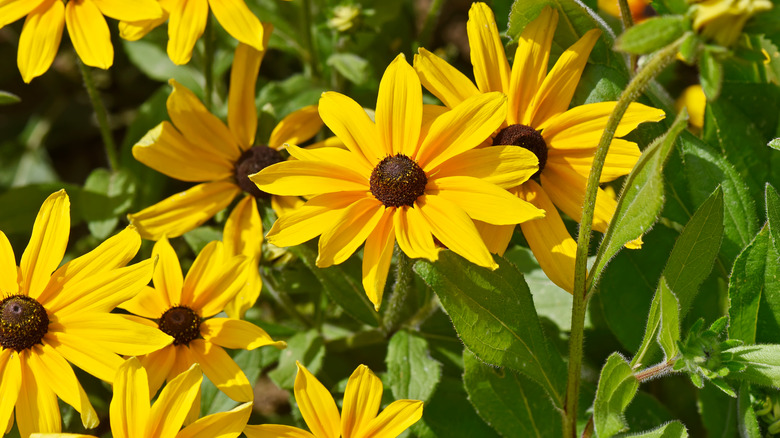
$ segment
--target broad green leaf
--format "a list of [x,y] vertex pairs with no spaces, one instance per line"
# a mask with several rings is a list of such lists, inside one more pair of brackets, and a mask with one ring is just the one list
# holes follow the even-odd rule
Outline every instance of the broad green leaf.
[[424,338],[405,330],[401,330],[393,335],[389,342],[386,360],[388,371],[389,383],[395,399],[412,399],[427,402],[433,393],[441,377],[441,363],[431,358],[428,343]]
[[664,201],[663,166],[679,134],[687,125],[687,112],[683,111],[678,116],[667,133],[660,137],[644,151],[629,175],[619,199],[614,216],[599,248],[599,252],[589,274],[591,286],[597,282],[605,266],[625,244],[645,234],[652,227],[661,211]]
[[768,183],[765,188],[765,202],[767,213],[768,226],[775,249],[780,249],[780,197],[775,189]]
[[615,42],[615,50],[635,54],[645,54],[653,52],[667,45],[682,36],[685,30],[684,24],[685,20],[683,16],[677,15],[666,15],[664,16],[652,17],[635,25],[624,32]]
[[323,339],[319,333],[315,330],[310,330],[295,335],[287,340],[287,348],[281,352],[280,356],[279,363],[276,369],[267,374],[280,388],[292,390],[297,372],[296,360],[300,362],[312,373],[316,375],[322,367],[323,359],[325,355],[325,348]]
[[713,385],[705,385],[705,387],[697,391],[699,410],[701,414],[701,418],[707,432],[707,436],[715,438],[731,438],[737,436],[737,430],[736,409],[737,401]]
[[658,336],[658,341],[664,352],[667,361],[672,359],[679,353],[678,342],[680,338],[679,303],[674,293],[669,288],[664,278],[662,278],[659,287],[660,330]]
[[82,196],[83,203],[81,205],[82,214],[92,235],[102,240],[109,236],[114,230],[118,224],[120,215],[128,211],[132,205],[136,185],[132,175],[123,170],[112,172],[106,169],[94,169],[86,179]]
[[735,347],[725,351],[726,354],[731,353],[735,356],[733,360],[747,366],[742,372],[729,374],[729,377],[750,383],[772,387],[780,387],[780,344],[759,344],[757,345],[746,345]]
[[454,438],[499,438],[498,433],[489,427],[475,411],[473,406],[469,402],[461,380],[448,376],[444,376],[435,391],[432,398],[425,406],[422,419],[411,427],[411,431],[420,438],[437,438],[441,437]]
[[463,378],[468,397],[481,417],[504,437],[560,437],[562,430],[561,415],[553,406],[547,396],[539,385],[520,374],[507,368],[497,368],[485,364],[470,352],[465,349],[464,354],[465,371]]
[[[666,405],[667,399],[662,401],[656,398],[652,395],[640,389],[625,411],[625,419],[630,431],[648,430],[653,428],[657,425],[672,421],[675,417]],[[688,396],[681,391],[676,391],[675,397],[681,400]],[[688,391],[692,397],[693,391],[688,388]],[[592,403],[592,398],[587,401],[587,403]]]
[[359,56],[352,53],[338,53],[330,56],[326,63],[338,71],[342,75],[350,81],[356,84],[363,84],[369,79],[369,75],[371,71],[368,61]]
[[739,432],[741,438],[761,438],[762,436],[755,411],[754,410],[750,398],[750,386],[747,384],[742,384],[739,388],[737,402],[737,407],[738,417],[737,419]]
[[[650,309],[648,314],[646,327],[642,342],[636,354],[632,359],[631,364],[632,367],[639,366],[646,363],[645,357],[651,350],[655,344],[653,342],[657,337],[657,336],[661,322],[661,303],[662,297],[659,289],[657,290],[650,305]],[[666,284],[662,277],[662,284]]]
[[502,258],[498,257],[499,269],[494,271],[474,265],[450,251],[444,251],[436,263],[420,260],[415,265],[415,270],[436,293],[462,341],[478,358],[490,364],[508,367],[523,373],[541,385],[550,396],[557,407],[562,406],[566,371],[563,361],[543,334],[530,292],[522,275],[515,266]]
[[703,91],[709,102],[715,101],[721,92],[723,80],[723,67],[720,61],[715,57],[711,51],[705,48],[700,55],[699,62],[700,81]]
[[218,228],[210,226],[201,226],[184,234],[182,236],[187,244],[193,252],[195,254],[199,254],[202,249],[209,243],[216,240],[222,240],[222,230]]
[[0,195],[0,229],[6,234],[24,234],[29,235],[33,227],[33,223],[44,200],[53,193],[64,188],[69,196],[71,204],[71,226],[75,226],[83,219],[81,215],[81,188],[77,186],[63,183],[46,183],[13,188]]
[[634,434],[626,435],[626,437],[630,436],[632,438],[686,438],[689,436],[686,428],[680,421],[674,421],[649,431],[641,432]]
[[133,41],[121,40],[125,51],[133,64],[147,76],[154,80],[165,82],[172,78],[193,92],[198,95],[202,95],[202,90],[201,85],[205,80],[201,72],[189,65],[179,66],[175,65],[170,59],[167,54],[160,46],[142,39],[138,41]]
[[780,138],[776,138],[772,140],[767,144],[770,148],[776,149],[774,150],[780,150]]
[[4,91],[0,91],[0,105],[6,105],[20,102],[21,100],[19,97],[11,93]]
[[603,438],[608,438],[626,429],[627,425],[624,418],[624,411],[635,395],[639,386],[639,382],[634,375],[631,367],[627,361],[617,353],[612,353],[601,371],[594,403],[594,411],[593,416],[596,435]]

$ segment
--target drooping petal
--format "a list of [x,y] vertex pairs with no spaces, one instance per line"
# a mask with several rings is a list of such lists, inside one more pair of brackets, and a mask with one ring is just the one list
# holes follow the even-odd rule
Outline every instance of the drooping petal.
[[399,54],[390,64],[385,71],[380,82],[375,119],[380,142],[385,152],[392,155],[402,154],[412,157],[417,146],[422,122],[422,93],[420,81],[414,69],[407,63],[403,54]]
[[[600,178],[600,183],[608,182],[625,175],[629,174],[641,155],[641,152],[636,143],[620,139],[613,139],[609,147],[609,151],[606,157]],[[569,168],[586,178],[588,177],[592,166],[595,149],[593,150],[580,150],[558,151],[548,154],[547,166],[552,166],[557,167],[561,166]]]
[[431,196],[424,194],[416,200],[415,206],[420,209],[421,214],[428,223],[435,237],[450,249],[477,265],[494,269],[498,267],[476,229],[472,219],[460,208],[451,202],[438,196]]
[[277,215],[279,217],[293,212],[304,205],[306,201],[298,196],[281,196],[275,195],[271,197],[271,204],[272,208]]
[[470,56],[474,70],[475,80],[478,87],[482,93],[496,91],[505,93],[509,91],[510,68],[500,39],[493,12],[485,3],[473,3],[469,11],[469,19],[467,23],[467,30],[470,48]]
[[22,278],[22,294],[38,298],[49,281],[51,275],[58,266],[64,254],[68,240],[70,228],[70,201],[64,190],[60,190],[47,198],[41,207],[34,222],[33,229],[29,242],[22,256],[20,266]]
[[33,432],[49,433],[47,432],[57,433],[61,432],[61,418],[56,394],[43,382],[38,380],[38,376],[30,366],[30,350],[26,350],[19,353],[21,361],[21,378],[22,386],[16,404],[16,420],[20,435],[25,438]]
[[322,120],[328,127],[345,145],[351,151],[365,161],[365,165],[371,168],[391,152],[383,149],[380,143],[378,129],[374,123],[359,104],[345,95],[335,92],[324,92],[320,98],[318,106],[318,110]]
[[30,13],[47,0],[4,0],[0,2],[0,28],[1,28],[24,17]]
[[156,260],[157,264],[153,277],[153,283],[158,294],[162,295],[162,301],[167,305],[163,311],[170,307],[182,304],[182,290],[184,281],[181,266],[177,255],[166,237],[162,237],[153,247],[152,258]]
[[321,438],[340,437],[340,415],[333,398],[327,390],[300,362],[296,361],[298,369],[294,386],[295,398],[304,420],[314,436]]
[[272,425],[247,425],[243,433],[249,438],[315,438],[314,435],[307,431],[290,426],[280,425]]
[[272,345],[278,348],[284,348],[287,342],[281,341],[275,341],[261,328],[247,321],[230,318],[211,318],[201,322],[201,334],[207,342],[213,343],[225,348],[238,349],[253,350],[262,346]]
[[242,318],[244,314],[257,300],[260,294],[262,286],[262,280],[259,275],[258,266],[261,254],[261,246],[263,238],[263,229],[255,198],[248,194],[236,206],[231,213],[226,222],[223,234],[223,241],[227,255],[244,255],[249,260],[246,266],[245,284],[236,296],[234,300],[226,305],[225,310],[229,317]]
[[409,427],[418,421],[422,417],[423,405],[422,401],[414,400],[397,400],[386,407],[368,426],[363,436],[373,438],[392,438],[396,437]]
[[[617,102],[599,102],[574,107],[546,121],[537,128],[543,129],[542,134],[551,152],[567,150],[588,149],[595,151],[602,133]],[[636,128],[640,123],[660,121],[665,117],[665,111],[634,102],[629,105],[616,130],[615,137],[622,137]]]
[[252,412],[252,403],[244,403],[229,411],[225,412],[216,413],[199,419],[182,430],[176,436],[176,438],[196,438],[200,437],[219,438],[236,438],[242,433]]
[[50,345],[71,363],[92,375],[107,382],[113,381],[116,371],[123,361],[116,353],[104,346],[93,343],[89,340],[81,338],[77,335],[70,332],[65,332],[54,324],[50,324],[49,331],[45,336],[43,341]]
[[546,210],[548,215],[543,219],[526,222],[520,225],[524,235],[540,266],[551,281],[563,289],[571,293],[574,285],[574,268],[576,253],[576,243],[567,230],[555,207],[543,189],[534,181],[530,181],[518,189],[519,196],[538,207]]
[[[13,249],[4,233],[0,230],[0,293],[4,296],[17,295],[19,286],[19,270],[17,266]],[[2,419],[0,416],[0,424],[2,424]]]
[[18,353],[11,349],[2,348],[0,354],[0,430],[13,420],[13,414],[15,405],[22,387],[21,365]]
[[167,52],[169,57],[174,64],[181,65],[187,64],[190,60],[192,55],[192,51],[196,41],[204,32],[208,15],[208,0],[181,0],[176,7],[169,9],[168,34],[169,38],[167,46]]
[[196,339],[189,343],[190,351],[195,359],[201,365],[203,372],[213,384],[233,400],[240,402],[252,401],[254,397],[252,387],[250,383],[242,370],[224,350],[219,346],[205,341],[201,339]]
[[92,0],[99,9],[102,14],[117,20],[130,21],[152,20],[161,18],[163,14],[163,10],[155,0],[135,0],[129,5],[126,1],[118,0]]
[[376,227],[384,213],[385,207],[375,198],[363,198],[346,208],[334,227],[324,232],[319,241],[319,253],[315,264],[319,267],[325,267],[341,263],[351,256]]
[[132,22],[121,21],[119,25],[120,38],[130,41],[137,41],[141,39],[154,29],[159,26],[168,21],[169,16],[167,12],[164,12],[160,18],[151,20],[143,20]]
[[[541,176],[541,185],[545,192],[556,206],[576,221],[581,221],[587,179],[572,170],[560,167],[547,167]],[[593,229],[600,232],[605,233],[616,208],[616,201],[602,190],[598,188],[593,220]]]
[[60,44],[65,21],[65,5],[59,0],[45,0],[27,14],[19,42],[17,53],[17,62],[19,70],[25,83],[30,83],[30,81],[46,72],[52,64]]
[[163,438],[175,438],[199,393],[203,375],[198,364],[194,364],[189,369],[170,381],[162,390],[155,403],[151,408],[147,432],[145,436]]
[[268,146],[272,148],[278,149],[286,143],[298,145],[314,137],[323,126],[323,122],[320,117],[317,105],[309,105],[291,113],[282,119],[273,130],[269,138]]
[[433,238],[432,232],[427,222],[420,213],[419,209],[411,207],[398,207],[393,216],[395,232],[395,237],[401,250],[411,258],[425,258],[429,260],[434,261],[438,259],[438,249],[435,245]]
[[155,394],[165,381],[170,373],[176,359],[177,348],[171,345],[146,355],[137,357],[148,374],[148,394]]
[[225,30],[233,37],[239,41],[250,46],[258,50],[264,50],[264,29],[260,21],[246,5],[244,0],[209,0],[209,5],[214,15]]
[[354,438],[363,437],[368,425],[376,416],[379,411],[383,390],[383,385],[380,379],[365,365],[360,365],[349,378],[346,388],[342,410],[341,427],[343,438]]
[[87,65],[104,69],[108,69],[113,63],[114,53],[108,26],[103,15],[93,0],[69,1],[65,6],[65,20],[71,41],[80,59]]
[[395,233],[393,227],[393,209],[384,209],[382,217],[374,229],[366,239],[362,267],[362,282],[367,295],[377,311],[381,304],[386,280],[392,257],[395,238]]
[[496,225],[477,220],[474,220],[475,226],[486,246],[491,253],[500,255],[502,256],[508,247],[515,229],[516,224],[506,225]]
[[146,371],[137,358],[131,357],[120,366],[113,384],[114,394],[110,403],[110,414],[111,428],[114,438],[130,438],[146,436],[150,415],[150,395],[147,375]]
[[103,346],[116,353],[129,356],[137,356],[150,353],[171,344],[174,339],[157,328],[144,324],[140,324],[127,315],[99,313],[88,313],[76,315],[68,315],[67,319],[61,317],[58,322],[50,322],[50,331],[64,332],[80,338],[86,343]]
[[504,120],[506,115],[506,96],[499,93],[486,93],[469,98],[450,111],[440,116],[433,122],[427,135],[420,146],[416,158],[418,165],[427,173],[433,171],[438,165],[459,154],[472,149],[488,138],[501,124]]
[[351,169],[344,166],[321,162],[291,160],[268,166],[258,173],[250,176],[250,180],[256,184],[260,190],[277,195],[292,196],[302,196],[326,193],[332,193],[354,191],[369,191],[368,179],[358,174]]
[[538,171],[538,158],[527,149],[511,145],[506,147],[502,145],[483,148],[476,148],[455,156],[443,163],[436,174],[437,178],[453,176],[467,176],[481,179],[485,182],[497,185],[502,188],[509,188],[518,186],[527,180]]
[[171,237],[177,237],[197,227],[228,206],[240,190],[234,183],[225,180],[201,184],[172,196],[139,212],[127,216],[129,221],[136,227],[143,238],[154,240],[158,240],[164,235]]
[[468,98],[480,93],[476,86],[461,72],[436,55],[422,47],[418,49],[419,54],[414,55],[414,67],[418,74],[421,82],[424,87],[442,101],[446,107],[453,108]]

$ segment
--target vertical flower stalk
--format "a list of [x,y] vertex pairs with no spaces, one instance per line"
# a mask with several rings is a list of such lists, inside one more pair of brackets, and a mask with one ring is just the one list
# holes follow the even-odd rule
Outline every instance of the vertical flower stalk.
[[85,87],[87,91],[97,119],[104,147],[110,168],[115,172],[119,167],[119,161],[117,155],[115,143],[111,134],[111,130],[109,125],[107,112],[96,87],[90,69],[79,59],[77,60],[84,82]]

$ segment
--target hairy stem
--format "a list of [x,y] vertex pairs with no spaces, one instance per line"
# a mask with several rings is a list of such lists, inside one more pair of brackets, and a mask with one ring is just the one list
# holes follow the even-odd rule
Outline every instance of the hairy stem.
[[119,162],[117,154],[117,148],[112,136],[108,120],[107,112],[96,87],[90,70],[77,56],[77,63],[83,78],[84,84],[88,94],[95,113],[107,158],[111,170],[115,171],[119,169]]

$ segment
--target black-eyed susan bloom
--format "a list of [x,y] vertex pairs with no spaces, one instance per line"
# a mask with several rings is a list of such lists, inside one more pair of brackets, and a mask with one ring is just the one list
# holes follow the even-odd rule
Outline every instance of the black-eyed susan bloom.
[[[547,212],[546,218],[520,223],[524,235],[543,270],[554,283],[571,293],[573,287],[576,244],[567,231],[555,206],[577,221],[581,218],[587,180],[596,148],[603,130],[616,102],[593,103],[569,109],[569,105],[590,53],[600,35],[600,30],[590,30],[573,45],[564,51],[548,74],[547,69],[551,46],[558,19],[558,12],[546,6],[537,19],[527,25],[519,39],[513,65],[510,69],[492,12],[485,3],[474,3],[470,9],[467,27],[476,87],[467,77],[427,50],[421,48],[414,63],[424,86],[451,108],[474,96],[499,91],[508,95],[508,111],[499,131],[492,139],[492,145],[515,145],[533,152],[539,158],[539,171],[531,179],[509,190]],[[621,139],[614,139],[610,145],[600,182],[608,182],[629,173],[641,154],[637,144]],[[664,111],[632,102],[619,125],[614,136],[623,137],[643,122],[658,121],[664,117]],[[499,227],[482,223],[478,226],[492,252],[501,254],[506,250],[514,229],[512,225]],[[593,229],[605,233],[616,207],[616,200],[600,190],[596,202]]]
[[154,246],[152,258],[158,260],[153,279],[154,288],[149,287],[129,301],[119,306],[142,318],[131,318],[172,336],[174,340],[162,348],[139,358],[149,374],[149,387],[153,394],[166,380],[170,382],[194,363],[198,363],[212,383],[232,399],[240,402],[253,401],[252,386],[243,372],[223,348],[251,350],[268,344],[282,349],[287,345],[282,341],[275,341],[262,329],[246,321],[231,318],[215,317],[235,296],[246,283],[246,264],[250,262],[243,256],[228,256],[221,241],[210,242],[197,256],[184,279],[178,257],[166,238],[162,238]]
[[[132,357],[124,362],[118,369],[113,387],[114,391],[109,411],[112,434],[114,438],[186,438],[207,437],[234,438],[239,436],[250,416],[252,403],[245,403],[228,412],[218,413],[201,418],[182,429],[183,424],[193,404],[197,402],[202,380],[202,373],[199,366],[195,364],[175,378],[165,386],[150,408],[149,404],[150,396],[147,372],[136,358]],[[36,433],[30,438],[95,438],[90,435],[76,434],[60,434]]]
[[67,26],[69,36],[80,59],[87,65],[107,69],[113,64],[113,49],[109,28],[103,15],[116,19],[133,21],[159,19],[162,15],[162,10],[155,0],[135,0],[131,2],[108,0],[2,0],[0,4],[0,28],[27,16],[19,41],[17,60],[18,67],[23,79],[27,83],[46,72],[53,62],[61,41],[63,28]]
[[422,417],[423,403],[418,400],[396,400],[379,413],[383,390],[383,383],[366,365],[360,365],[349,378],[344,396],[341,416],[331,393],[301,364],[297,362],[298,370],[294,386],[295,398],[304,420],[311,432],[285,425],[248,425],[244,431],[247,438],[276,438],[280,437],[297,438],[395,438]]
[[380,83],[375,124],[359,104],[344,95],[333,92],[323,93],[318,108],[323,121],[345,145],[346,149],[329,147],[307,150],[290,145],[287,150],[296,159],[270,166],[250,178],[261,190],[281,195],[306,195],[310,198],[302,208],[278,218],[266,238],[276,246],[296,245],[320,235],[317,266],[324,267],[343,262],[365,242],[363,257],[363,286],[374,306],[379,309],[395,241],[408,257],[436,260],[439,252],[433,236],[444,245],[475,264],[493,269],[497,266],[474,225],[474,219],[497,225],[514,224],[543,216],[544,212],[500,188],[521,184],[536,171],[538,161],[532,153],[516,147],[479,150],[473,149],[500,126],[506,116],[506,97],[498,93],[479,95],[436,117],[423,117],[422,91],[419,79],[403,55],[399,55],[386,70]]
[[154,267],[151,259],[125,267],[140,248],[140,236],[131,228],[126,229],[86,254],[70,261],[58,268],[66,249],[70,231],[69,198],[63,190],[46,198],[37,216],[30,240],[17,267],[14,253],[4,233],[0,232],[0,430],[6,431],[13,425],[14,411],[17,425],[22,437],[27,438],[34,432],[58,432],[62,429],[57,397],[80,412],[83,425],[90,429],[98,424],[98,418],[70,364],[110,383],[123,360],[118,354],[131,355],[145,354],[171,343],[170,336],[110,312],[120,303],[136,295],[150,281]]

